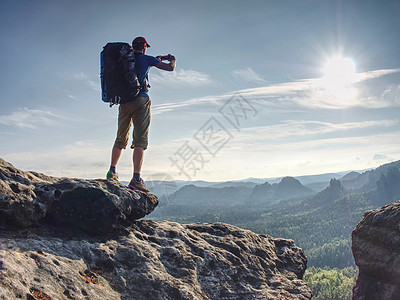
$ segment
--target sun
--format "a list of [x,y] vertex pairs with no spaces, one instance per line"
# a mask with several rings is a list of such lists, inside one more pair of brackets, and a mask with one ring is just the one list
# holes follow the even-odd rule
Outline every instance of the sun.
[[354,98],[356,95],[356,90],[353,85],[357,80],[357,75],[355,62],[351,58],[339,56],[335,56],[328,59],[325,64],[323,68],[323,77],[319,81],[319,85],[329,93],[335,97],[340,100],[344,100]]
[[324,68],[324,78],[330,81],[334,84],[342,85],[346,85],[354,83],[356,76],[356,69],[355,64],[353,60],[347,57],[336,56],[329,59],[327,61]]

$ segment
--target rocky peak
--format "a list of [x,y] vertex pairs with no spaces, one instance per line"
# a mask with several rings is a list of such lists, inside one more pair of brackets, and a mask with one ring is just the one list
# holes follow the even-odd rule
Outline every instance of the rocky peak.
[[152,211],[157,205],[157,196],[132,191],[118,183],[101,180],[89,180],[51,177],[37,173],[18,170],[4,160],[0,160],[0,299],[182,299],[311,299],[311,291],[302,280],[307,260],[303,252],[292,240],[280,239],[258,234],[222,223],[204,223],[183,225],[171,222],[157,222],[137,220]]
[[330,182],[329,189],[328,187],[329,195],[329,200],[331,201],[335,200],[339,198],[345,194],[345,192],[343,188],[340,180],[335,179],[331,179]]
[[279,183],[276,188],[276,192],[278,196],[285,199],[285,198],[298,197],[310,194],[312,193],[312,190],[302,185],[300,181],[292,177],[284,177]]
[[302,185],[299,180],[295,179],[294,177],[286,176],[287,177],[283,177],[279,183],[278,186],[287,187],[297,187],[297,188],[302,186]]
[[292,198],[300,197],[309,195],[313,193],[312,190],[302,185],[300,181],[292,177],[285,177],[278,183],[271,184],[267,182],[255,186],[251,195],[249,196],[253,203],[262,203],[262,200],[286,200]]

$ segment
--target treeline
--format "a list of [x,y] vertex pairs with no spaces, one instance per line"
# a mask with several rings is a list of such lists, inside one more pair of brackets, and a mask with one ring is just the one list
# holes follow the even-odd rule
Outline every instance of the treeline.
[[[376,208],[396,200],[400,200],[400,172],[396,163],[396,168],[389,166],[383,167],[376,171],[370,172],[368,176],[374,178],[374,188],[370,189],[372,185],[365,185],[362,190],[349,190],[348,187],[343,187],[339,180],[332,179],[328,188],[314,196],[304,199],[283,200],[279,202],[263,202],[249,200],[244,204],[239,201],[243,195],[237,199],[214,201],[212,196],[216,189],[210,190],[202,189],[202,194],[206,195],[204,201],[191,201],[190,192],[195,188],[189,187],[185,188],[186,194],[182,198],[187,201],[170,202],[167,206],[158,209],[149,217],[154,220],[168,220],[183,223],[208,222],[222,222],[234,225],[261,234],[267,234],[274,237],[293,239],[297,245],[304,250],[308,258],[308,266],[320,267],[342,268],[350,266],[355,266],[350,245],[351,233],[361,219],[365,211]],[[223,196],[222,190],[218,195],[217,200]],[[384,174],[381,169],[385,169]],[[225,189],[225,194],[229,191]],[[230,197],[234,196],[231,192]]]
[[355,265],[351,249],[351,242],[350,238],[343,240],[338,240],[336,239],[330,243],[325,243],[320,247],[304,250],[308,258],[308,266],[321,267],[328,266],[333,267],[344,268],[350,266],[355,266]]
[[355,265],[350,245],[351,232],[362,217],[365,211],[374,207],[368,194],[348,194],[339,199],[321,204],[322,200],[316,199],[315,203],[298,201],[274,204],[268,207],[255,209],[251,207],[241,206],[226,208],[216,208],[206,213],[200,213],[195,209],[189,209],[182,206],[170,206],[163,210],[159,216],[152,219],[157,221],[164,219],[181,223],[208,222],[222,222],[234,225],[261,234],[267,234],[275,237],[291,239],[295,240],[296,244],[304,250],[308,258],[308,265],[318,267],[328,266],[342,268]]
[[341,269],[333,268],[323,268],[310,267],[306,271],[303,278],[312,291],[313,293],[313,300],[352,300],[352,290],[357,278],[358,272],[356,268],[350,267]]
[[209,213],[197,215],[187,215],[167,216],[163,219],[180,223],[209,222],[221,222],[231,224],[261,234],[267,234],[273,237],[277,237],[291,239],[295,240],[296,244],[304,250],[308,258],[308,266],[323,267],[325,266],[342,268],[350,266],[355,266],[351,248],[350,236],[351,232],[361,218],[363,211],[352,220],[348,220],[344,221],[339,219],[326,218],[323,214],[318,214],[314,216],[307,213],[293,213],[274,211],[267,212],[253,211],[243,209],[239,211],[230,211]]

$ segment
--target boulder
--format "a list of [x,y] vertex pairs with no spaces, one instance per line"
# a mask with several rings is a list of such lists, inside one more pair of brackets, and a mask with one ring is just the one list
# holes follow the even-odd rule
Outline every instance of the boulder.
[[25,228],[38,225],[44,222],[62,227],[65,230],[80,231],[92,234],[103,234],[122,224],[132,222],[152,212],[159,202],[155,195],[138,191],[133,191],[118,182],[99,179],[92,180],[50,177],[36,172],[23,172],[0,158],[0,228],[6,229]]
[[380,299],[399,299],[400,291],[400,200],[375,210],[367,211],[355,229],[352,234],[352,248],[355,261],[359,269],[359,273],[357,281],[353,291],[353,300]]

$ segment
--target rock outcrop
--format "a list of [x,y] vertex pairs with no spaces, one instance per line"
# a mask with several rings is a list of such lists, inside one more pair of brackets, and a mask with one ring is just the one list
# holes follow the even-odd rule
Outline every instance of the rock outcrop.
[[104,180],[90,180],[63,178],[57,178],[34,172],[23,172],[0,158],[0,228],[7,229],[24,228],[34,226],[44,222],[62,226],[65,230],[82,231],[94,234],[103,234],[122,224],[139,219],[152,212],[159,202],[156,196],[138,191],[133,191],[117,182]]
[[0,252],[1,269],[0,299],[24,299],[36,291],[47,294],[51,299],[96,299],[267,299],[311,299],[311,291],[301,279],[306,267],[306,259],[301,249],[295,246],[293,241],[273,238],[256,234],[239,228],[220,223],[181,225],[177,223],[166,222],[140,221],[121,234],[100,238],[68,238],[51,233],[27,232],[1,233],[2,248]]
[[132,192],[120,184],[99,180],[60,179],[32,172],[24,172],[1,160],[0,179],[1,189],[0,200],[0,299],[175,299],[311,299],[311,292],[302,279],[307,260],[302,250],[296,246],[292,240],[279,239],[220,223],[181,224],[170,222],[156,222],[136,219],[154,209],[157,201],[155,196]]
[[366,212],[358,225],[352,234],[352,248],[355,261],[359,269],[359,275],[355,286],[353,290],[353,300],[362,300],[373,299],[398,300],[400,296],[400,201],[397,201],[378,209]]

